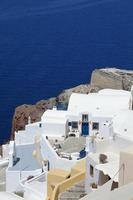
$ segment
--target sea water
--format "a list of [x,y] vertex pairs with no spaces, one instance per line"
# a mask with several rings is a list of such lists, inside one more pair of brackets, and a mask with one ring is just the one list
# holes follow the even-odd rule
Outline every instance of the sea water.
[[133,4],[133,0],[46,0],[1,0],[0,3],[0,141],[2,142],[9,137],[11,130],[12,117],[16,106],[23,104],[33,104],[37,101],[55,96],[64,89],[72,87],[82,83],[88,83],[93,69],[103,67],[116,67],[129,69],[133,69],[133,11],[132,13]]

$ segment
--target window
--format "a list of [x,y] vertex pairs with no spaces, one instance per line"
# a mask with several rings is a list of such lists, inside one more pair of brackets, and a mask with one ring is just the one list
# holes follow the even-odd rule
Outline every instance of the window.
[[87,114],[83,114],[82,117],[82,121],[84,122],[88,122],[88,115]]
[[93,178],[94,174],[94,168],[91,164],[90,166],[90,174]]
[[78,122],[77,121],[73,121],[72,124],[72,129],[78,129]]
[[68,126],[71,126],[73,124],[70,122],[68,122]]
[[99,130],[99,123],[97,122],[93,122],[92,127],[93,130]]

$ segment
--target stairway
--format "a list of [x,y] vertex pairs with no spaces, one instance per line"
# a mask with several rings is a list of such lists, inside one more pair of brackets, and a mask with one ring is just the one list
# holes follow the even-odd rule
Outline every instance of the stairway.
[[59,196],[58,200],[78,200],[84,196],[85,196],[85,185],[84,181],[83,181],[79,183],[69,189],[65,192],[59,195]]

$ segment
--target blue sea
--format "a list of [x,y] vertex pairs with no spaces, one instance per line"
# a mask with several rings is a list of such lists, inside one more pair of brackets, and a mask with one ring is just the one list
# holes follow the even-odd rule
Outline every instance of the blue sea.
[[72,87],[82,83],[88,83],[93,69],[103,67],[117,67],[129,69],[133,69],[133,0],[18,0],[1,0],[0,3],[0,139],[1,143],[9,138],[11,132],[12,118],[15,107],[22,104],[33,104],[40,100],[55,96],[64,89]]

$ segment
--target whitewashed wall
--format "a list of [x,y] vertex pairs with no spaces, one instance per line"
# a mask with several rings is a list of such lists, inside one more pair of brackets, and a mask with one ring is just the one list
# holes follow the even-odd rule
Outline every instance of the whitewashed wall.
[[[111,134],[111,130],[109,124],[111,124],[112,118],[113,117],[97,117],[90,115],[90,118],[89,119],[91,123],[90,122],[89,129],[90,135],[94,135],[98,132],[100,137],[109,138],[110,134]],[[99,130],[93,130],[92,127],[93,122],[98,122],[99,124]]]
[[20,179],[20,175],[19,171],[9,171],[7,167],[6,176],[6,191],[9,192],[13,192],[18,188],[18,184]]
[[77,161],[65,159],[64,158],[60,158],[51,146],[48,141],[48,139],[47,141],[44,137],[43,140],[41,143],[41,150],[43,159],[45,159],[49,160],[51,170],[53,168],[59,168],[69,170]]
[[26,129],[21,131],[16,132],[15,135],[15,143],[18,144],[32,144],[34,143],[34,139],[36,134],[42,134],[43,130],[43,129],[44,128],[39,126],[40,123],[34,123],[34,125],[32,124],[31,126],[30,124],[26,126]]
[[21,191],[22,189],[19,183],[21,182],[19,181],[27,178],[31,175],[34,176],[39,175],[42,171],[42,169],[39,169],[31,171],[13,171],[8,169],[10,168],[7,168],[6,173],[6,191],[8,192]]
[[62,123],[58,122],[60,123],[55,123],[54,120],[52,124],[52,122],[48,122],[44,124],[43,123],[44,129],[44,134],[48,136],[50,135],[65,136],[66,134],[66,122]]

